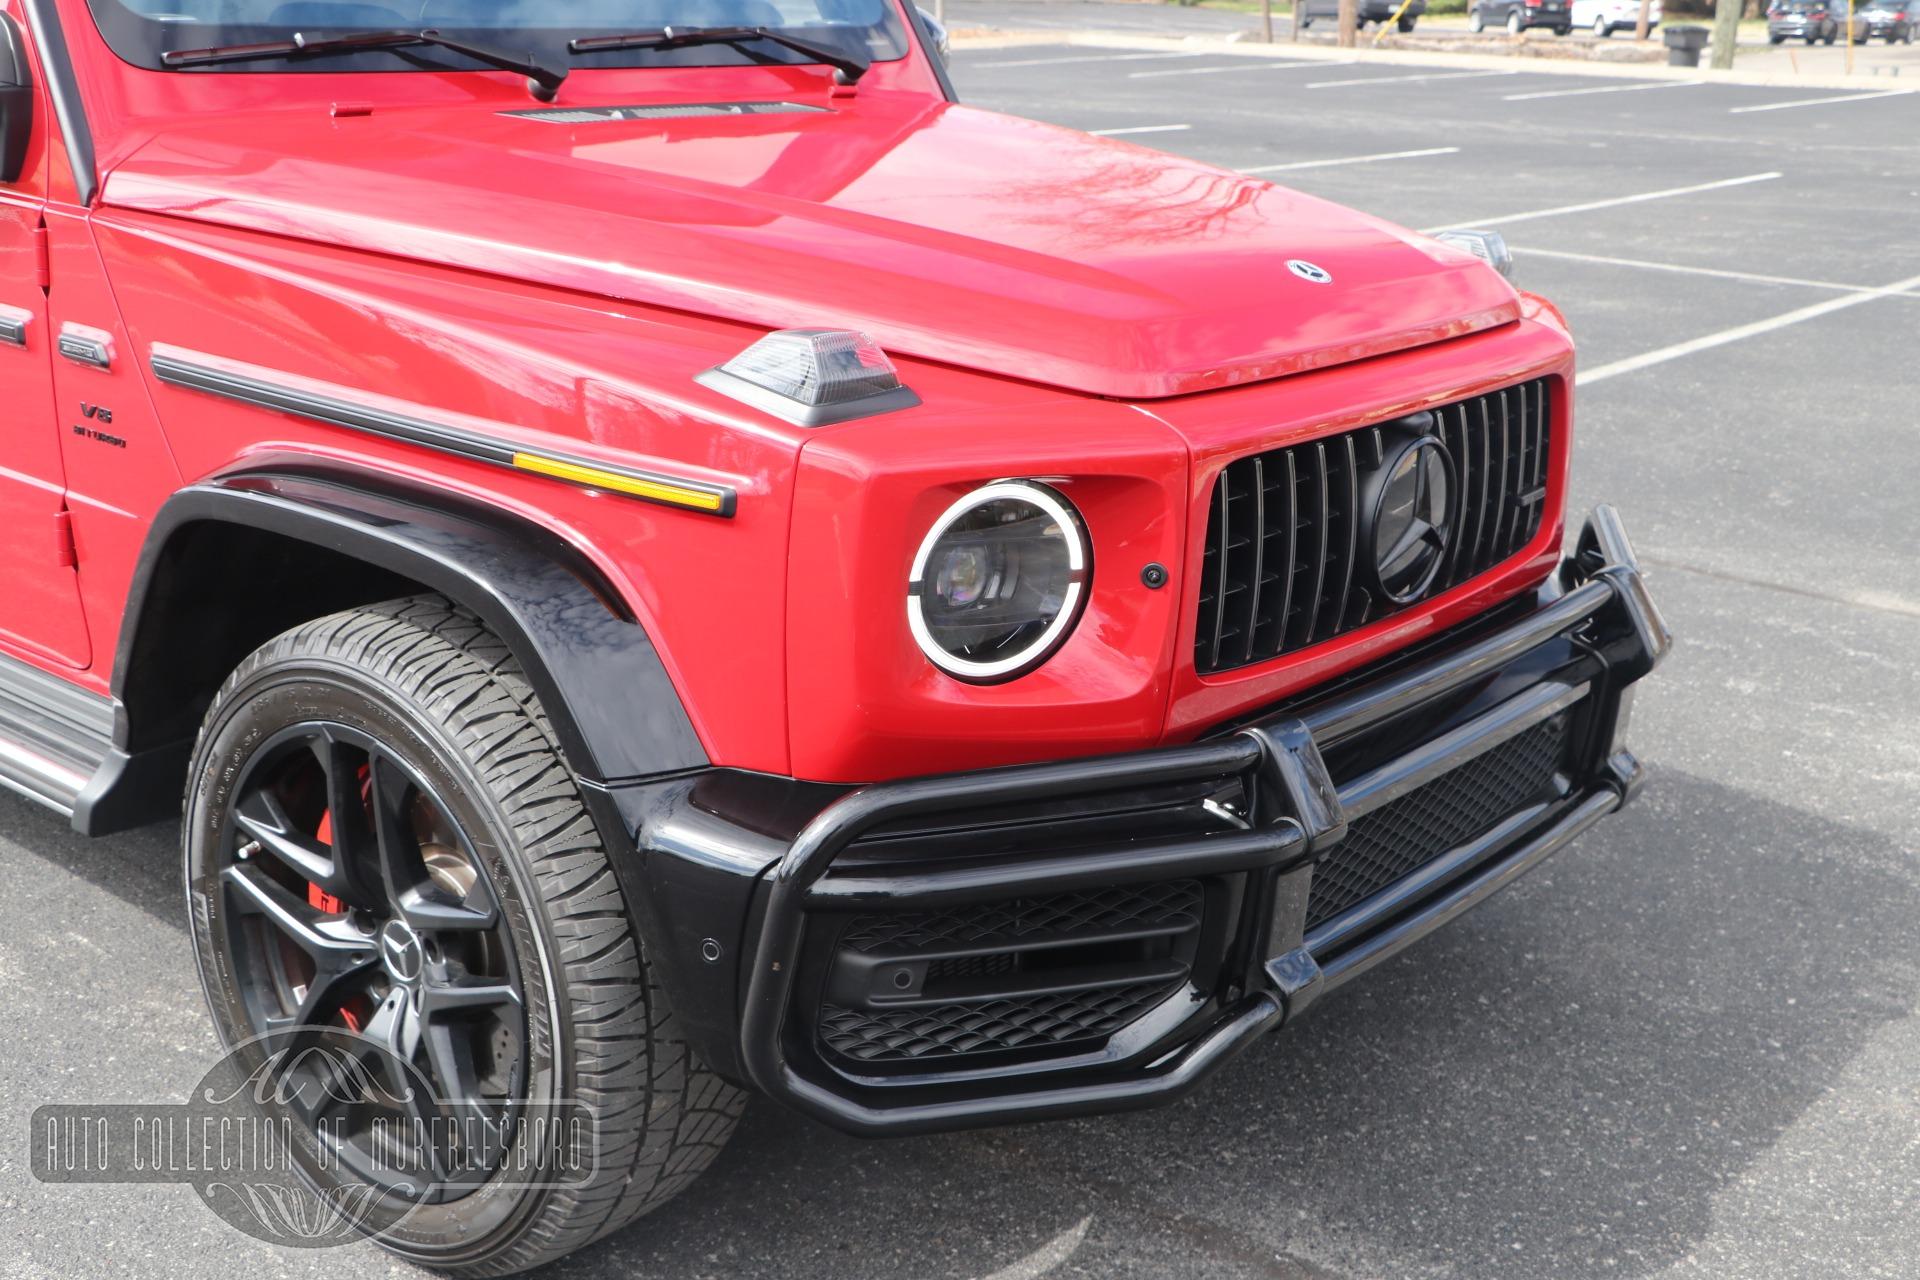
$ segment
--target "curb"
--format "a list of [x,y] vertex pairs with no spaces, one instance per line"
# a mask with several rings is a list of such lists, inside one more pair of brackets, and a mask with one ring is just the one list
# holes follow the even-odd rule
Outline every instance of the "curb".
[[1067,45],[1130,50],[1204,54],[1211,53],[1284,60],[1365,61],[1387,65],[1511,71],[1540,74],[1651,80],[1690,81],[1753,87],[1857,90],[1866,93],[1904,87],[1895,79],[1867,76],[1813,75],[1784,72],[1717,72],[1708,67],[1680,68],[1659,64],[1574,60],[1540,57],[1361,47],[1350,49],[1307,43],[1276,42],[1270,45],[1240,36],[1191,35],[1159,36],[1112,30],[1028,30],[973,28],[954,31],[951,45],[956,51],[1001,49],[1037,45]]

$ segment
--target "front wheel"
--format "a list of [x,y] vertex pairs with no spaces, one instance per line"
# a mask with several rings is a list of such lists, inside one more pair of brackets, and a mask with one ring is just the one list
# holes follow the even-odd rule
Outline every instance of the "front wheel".
[[[379,1099],[330,1099],[274,1117],[309,1135],[294,1156],[308,1187],[330,1200],[377,1204],[364,1221],[381,1246],[413,1262],[467,1276],[501,1276],[552,1260],[628,1223],[673,1196],[719,1152],[744,1098],[693,1059],[651,970],[621,886],[536,695],[513,655],[477,618],[438,597],[425,596],[335,614],[288,631],[246,659],[214,698],[195,751],[182,830],[191,925],[202,982],[223,1044],[244,1054],[256,1036],[279,1036],[297,1045],[338,1037],[371,1056],[396,1085]],[[397,1167],[431,1174],[396,1178]]]
[[1523,18],[1518,11],[1511,12],[1506,22],[1506,30],[1509,36],[1516,37],[1520,36],[1524,28]]
[[1605,17],[1597,17],[1593,25],[1593,35],[1597,38],[1608,38],[1612,33],[1612,27]]
[[1486,25],[1483,13],[1476,8],[1470,11],[1468,22],[1469,32],[1476,34],[1483,33]]
[[1414,18],[1406,17],[1398,19],[1397,26],[1399,33],[1411,33],[1415,30],[1416,22]]

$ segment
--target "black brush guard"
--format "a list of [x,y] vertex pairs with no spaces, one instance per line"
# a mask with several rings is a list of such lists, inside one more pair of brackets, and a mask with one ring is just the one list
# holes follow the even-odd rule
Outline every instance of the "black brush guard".
[[[1445,651],[1302,706],[1192,745],[1116,756],[917,779],[865,787],[832,803],[806,826],[767,878],[757,948],[747,968],[740,1046],[746,1071],[757,1088],[843,1130],[872,1135],[920,1132],[1151,1106],[1179,1098],[1259,1035],[1299,1015],[1312,1001],[1494,894],[1626,802],[1642,781],[1642,768],[1624,745],[1631,684],[1653,670],[1672,644],[1616,512],[1602,505],[1589,518],[1575,551],[1529,613]],[[810,913],[870,908],[923,910],[1021,895],[1244,872],[1269,923],[1266,939],[1215,1006],[1132,1059],[1072,1071],[1019,1071],[880,1087],[833,1072],[789,1025]],[[1347,835],[1348,825],[1575,706],[1581,703],[1588,745],[1561,800],[1449,850],[1356,907],[1306,928],[1312,867]],[[959,863],[898,871],[865,865],[853,874],[826,874],[848,847],[883,826],[963,808],[986,811],[1121,789],[1214,781],[1241,784],[1250,800],[1245,828],[990,863]],[[1570,642],[1584,657],[1576,675],[1550,674],[1526,682],[1494,705],[1337,786],[1325,760],[1344,744],[1519,668],[1545,646]]]

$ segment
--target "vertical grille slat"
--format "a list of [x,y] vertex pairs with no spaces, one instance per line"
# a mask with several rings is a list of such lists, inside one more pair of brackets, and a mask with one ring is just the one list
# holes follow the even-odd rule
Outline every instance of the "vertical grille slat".
[[1252,660],[1259,617],[1259,606],[1263,589],[1264,549],[1266,535],[1264,473],[1264,460],[1257,456],[1251,460],[1252,477],[1251,492],[1253,506],[1252,531],[1252,564],[1242,639],[1240,662],[1244,664]]
[[[1372,569],[1361,564],[1373,547],[1363,524],[1362,495],[1380,458],[1375,425],[1235,460],[1216,477],[1202,553],[1195,647],[1195,664],[1203,675],[1252,665],[1332,639],[1401,608],[1370,590]],[[1456,466],[1449,548],[1428,597],[1483,575],[1523,549],[1541,529],[1551,457],[1551,388],[1541,379],[1432,409],[1431,431],[1446,447]]]
[[1358,454],[1353,433],[1349,433],[1344,439],[1345,507],[1345,545],[1340,584],[1334,603],[1332,634],[1338,634],[1360,624],[1350,621],[1358,550],[1359,508],[1360,504]]
[[1306,624],[1302,644],[1316,643],[1321,639],[1319,623],[1324,600],[1325,574],[1329,546],[1330,526],[1327,474],[1327,457],[1324,441],[1311,445],[1314,473],[1310,494],[1314,499],[1312,510],[1312,526],[1317,541],[1313,560],[1306,570],[1307,578],[1311,583],[1305,609]]

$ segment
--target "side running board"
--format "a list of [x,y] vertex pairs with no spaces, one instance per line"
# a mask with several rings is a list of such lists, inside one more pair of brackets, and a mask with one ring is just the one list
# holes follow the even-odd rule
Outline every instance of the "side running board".
[[0,655],[0,789],[11,790],[71,818],[83,792],[110,753],[113,723],[112,700],[79,688],[24,663]]

